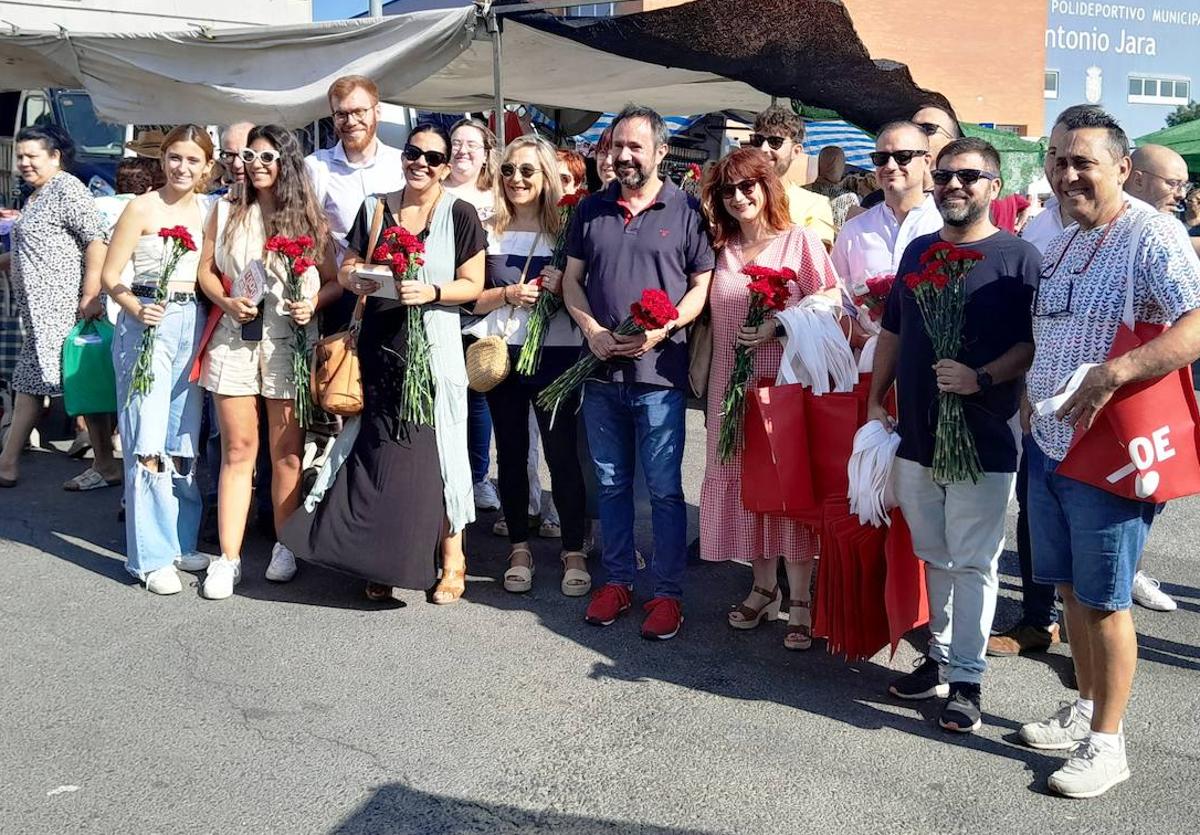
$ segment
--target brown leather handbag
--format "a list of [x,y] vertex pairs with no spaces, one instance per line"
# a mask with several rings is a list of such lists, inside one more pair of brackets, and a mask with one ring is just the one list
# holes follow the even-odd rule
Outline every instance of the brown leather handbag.
[[[359,415],[363,408],[363,389],[357,347],[357,341],[366,299],[364,294],[358,298],[348,329],[319,340],[314,347],[311,369],[311,388],[313,400],[326,412],[345,417]],[[366,263],[370,264],[382,226],[385,201],[381,197],[377,202],[372,221]]]

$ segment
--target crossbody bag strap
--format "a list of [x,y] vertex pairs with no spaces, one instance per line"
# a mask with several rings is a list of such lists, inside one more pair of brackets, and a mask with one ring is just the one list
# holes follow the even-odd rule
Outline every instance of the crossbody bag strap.
[[[525,285],[530,264],[543,234],[539,231],[535,236],[531,245],[523,266],[519,280],[515,286],[520,286]],[[512,320],[514,312],[514,305],[508,304],[505,306],[508,308],[505,323],[502,329],[505,340],[516,331],[512,327]]]
[[[381,233],[385,206],[385,201],[374,196],[375,204],[365,260],[366,265],[371,265],[373,261],[373,254],[375,250]],[[361,324],[362,317],[365,309],[367,295],[359,295],[350,322],[351,331],[357,331]]]

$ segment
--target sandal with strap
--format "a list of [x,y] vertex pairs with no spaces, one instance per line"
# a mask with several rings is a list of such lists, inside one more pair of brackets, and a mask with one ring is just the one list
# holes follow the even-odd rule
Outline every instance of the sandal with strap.
[[392,594],[392,587],[387,585],[373,582],[367,582],[365,589],[365,595],[367,599],[377,603],[391,598]]
[[[579,597],[587,595],[590,591],[592,586],[592,578],[586,567],[586,554],[581,551],[563,551],[560,558],[564,566],[564,573],[561,583],[561,590],[564,595],[570,597]],[[574,557],[583,563],[584,568],[570,567],[567,561]]]
[[812,633],[810,624],[795,624],[791,622],[793,615],[803,611],[807,619],[811,620],[811,600],[797,600],[789,599],[789,621],[788,630],[784,639],[784,645],[786,649],[794,651],[804,651],[810,649],[812,645]]
[[778,586],[770,590],[754,585],[751,593],[757,593],[769,601],[757,610],[745,604],[739,604],[733,608],[728,617],[729,625],[735,629],[746,630],[757,628],[764,620],[773,620],[777,618],[780,610],[782,599],[781,591]]
[[[503,585],[506,591],[513,593],[525,593],[531,590],[534,570],[532,553],[528,547],[523,545],[517,545],[510,549],[509,559],[510,565],[503,577]],[[528,561],[528,565],[512,565],[513,558],[521,554],[525,555]]]
[[439,605],[447,605],[457,603],[465,593],[466,585],[466,565],[462,567],[454,569],[442,569],[441,577],[431,596],[432,603]]

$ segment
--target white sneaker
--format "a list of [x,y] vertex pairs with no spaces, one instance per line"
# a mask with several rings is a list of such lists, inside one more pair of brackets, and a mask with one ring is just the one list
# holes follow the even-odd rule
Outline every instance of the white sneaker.
[[154,571],[148,574],[145,579],[145,584],[148,591],[161,595],[168,595],[181,592],[183,587],[173,564]]
[[271,560],[265,574],[266,579],[273,582],[287,582],[294,578],[297,572],[297,564],[293,552],[281,543],[277,542],[273,547]]
[[474,484],[473,488],[475,505],[477,509],[487,511],[494,511],[500,509],[501,503],[496,489],[490,480],[486,478],[480,482]]
[[1062,768],[1050,775],[1048,783],[1050,790],[1067,797],[1081,799],[1096,797],[1130,777],[1123,738],[1116,749],[1098,745],[1090,738],[1077,745]]
[[1135,575],[1132,590],[1132,597],[1134,602],[1143,607],[1151,610],[1163,612],[1173,611],[1177,610],[1177,603],[1169,596],[1160,590],[1160,582],[1139,570]]
[[181,555],[175,558],[174,567],[179,570],[187,572],[199,572],[207,570],[213,558],[211,555],[205,554],[197,551],[193,551],[186,554]]
[[216,600],[229,598],[233,593],[234,586],[241,580],[241,558],[231,560],[223,557],[212,560],[207,570],[202,588],[203,596],[209,599]]
[[1087,738],[1090,732],[1090,723],[1077,708],[1074,701],[1061,703],[1059,710],[1051,717],[1043,721],[1023,725],[1019,732],[1019,737],[1027,745],[1038,750],[1068,750]]

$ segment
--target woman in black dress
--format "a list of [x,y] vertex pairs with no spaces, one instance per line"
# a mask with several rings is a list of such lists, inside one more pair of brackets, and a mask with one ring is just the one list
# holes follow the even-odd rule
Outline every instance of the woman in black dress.
[[[473,206],[446,194],[441,183],[448,173],[449,140],[442,128],[425,124],[414,129],[403,152],[406,186],[399,192],[367,198],[347,236],[348,251],[338,277],[344,287],[359,296],[374,293],[380,285],[355,275],[369,252],[371,223],[378,200],[384,200],[383,229],[399,224],[426,243],[425,262],[420,281],[399,282],[398,299],[368,298],[357,345],[364,390],[364,409],[343,462],[337,448],[304,512],[295,514],[285,527],[283,540],[299,557],[368,579],[367,595],[375,600],[389,596],[393,586],[427,590],[437,579],[439,543],[443,576],[433,595],[434,603],[455,603],[466,589],[462,531],[475,516],[467,448],[466,378],[458,320],[458,306],[475,300],[483,288],[486,236]],[[425,326],[433,346],[436,426],[414,424],[400,419],[402,388],[407,356],[407,306],[423,305]],[[334,470],[335,474],[315,509],[311,505]]]

